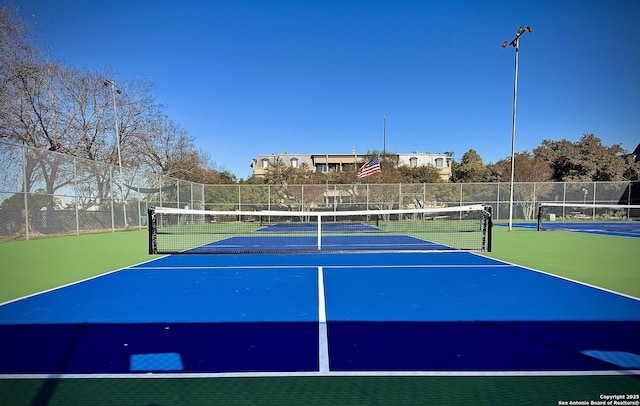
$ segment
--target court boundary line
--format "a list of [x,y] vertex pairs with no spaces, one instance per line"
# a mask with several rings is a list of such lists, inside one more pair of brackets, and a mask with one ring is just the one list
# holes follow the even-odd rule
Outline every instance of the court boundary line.
[[640,369],[632,370],[600,370],[570,371],[566,370],[556,371],[548,370],[508,371],[423,371],[383,371],[330,371],[326,372],[318,371],[296,372],[230,372],[208,373],[156,373],[74,374],[0,374],[0,380],[19,379],[131,379],[173,379],[196,378],[242,378],[265,377],[404,377],[485,377],[559,377],[594,376],[640,376]]

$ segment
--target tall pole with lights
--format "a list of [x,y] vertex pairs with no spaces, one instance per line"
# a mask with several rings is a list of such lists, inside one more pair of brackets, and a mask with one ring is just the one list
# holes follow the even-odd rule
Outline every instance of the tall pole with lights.
[[115,126],[116,144],[117,150],[121,193],[122,197],[123,215],[124,227],[127,228],[128,224],[126,210],[124,182],[121,154],[120,144],[119,123],[117,111],[116,100],[116,93],[120,94],[122,93],[120,89],[118,89],[116,83],[110,80],[106,79],[104,81],[104,85],[111,87],[114,114]]
[[511,154],[511,166],[510,185],[509,218],[508,228],[511,232],[513,225],[513,200],[514,178],[515,166],[514,168],[515,156],[515,145],[516,123],[517,88],[518,76],[519,39],[526,32],[532,33],[533,29],[531,26],[524,27],[520,26],[514,39],[510,42],[506,41],[502,43],[502,48],[506,48],[509,44],[515,48],[514,88],[512,121]]

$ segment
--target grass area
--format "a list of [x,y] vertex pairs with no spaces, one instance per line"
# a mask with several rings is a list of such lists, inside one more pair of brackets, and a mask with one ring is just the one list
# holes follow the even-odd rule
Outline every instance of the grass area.
[[115,270],[137,263],[147,261],[154,257],[147,255],[147,232],[135,230],[110,233],[92,234],[0,243],[0,256],[2,264],[0,268],[0,303]]
[[495,226],[493,235],[494,239],[492,252],[486,255],[490,257],[523,266],[536,269],[586,283],[623,293],[640,298],[640,272],[638,272],[638,263],[640,252],[640,238],[620,237],[561,231],[538,231],[526,229],[515,229],[509,232],[507,228]]

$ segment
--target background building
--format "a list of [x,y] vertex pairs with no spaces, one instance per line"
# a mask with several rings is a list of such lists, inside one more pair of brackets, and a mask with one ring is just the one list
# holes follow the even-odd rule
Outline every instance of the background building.
[[[362,165],[365,161],[368,155],[359,155],[354,152],[350,154],[291,154],[284,152],[279,154],[259,155],[252,159],[251,166],[253,170],[253,176],[264,176],[267,171],[270,167],[279,163],[287,167],[300,168],[305,167],[316,172],[320,172],[324,173],[331,172],[348,171],[346,170],[356,171],[355,167]],[[398,166],[418,167],[430,165],[434,167],[439,171],[441,179],[445,181],[449,181],[451,174],[451,169],[452,157],[445,154],[436,154],[415,151],[408,154],[386,154]]]

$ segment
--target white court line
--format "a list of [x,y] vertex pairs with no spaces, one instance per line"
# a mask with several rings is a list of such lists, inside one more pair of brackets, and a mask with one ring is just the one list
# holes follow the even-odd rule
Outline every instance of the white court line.
[[640,376],[640,370],[603,370],[571,371],[567,370],[555,371],[540,370],[526,371],[409,371],[393,371],[341,371],[321,372],[317,371],[297,372],[243,372],[209,373],[127,373],[105,374],[0,374],[0,379],[173,379],[196,378],[242,378],[265,377],[312,377],[316,376],[337,377],[401,377],[405,376],[418,377],[562,377],[585,376]]
[[[399,264],[381,265],[377,264],[367,265],[353,265],[349,264],[339,265],[323,265],[324,268],[347,268],[351,269],[382,268],[390,268],[394,269],[401,268],[498,268],[519,267],[521,266],[504,263],[499,263],[497,264],[480,264],[476,265],[470,264],[461,265],[449,264],[438,265],[430,264]],[[305,265],[301,264],[299,265],[228,265],[196,266],[164,266],[138,267],[136,266],[124,269],[139,270],[182,270],[191,269],[195,270],[218,269],[289,269],[312,268],[317,268],[317,265]]]
[[328,336],[327,329],[326,307],[323,274],[323,268],[318,266],[318,282],[319,328],[319,372],[322,374],[326,374],[330,372],[329,361]]

